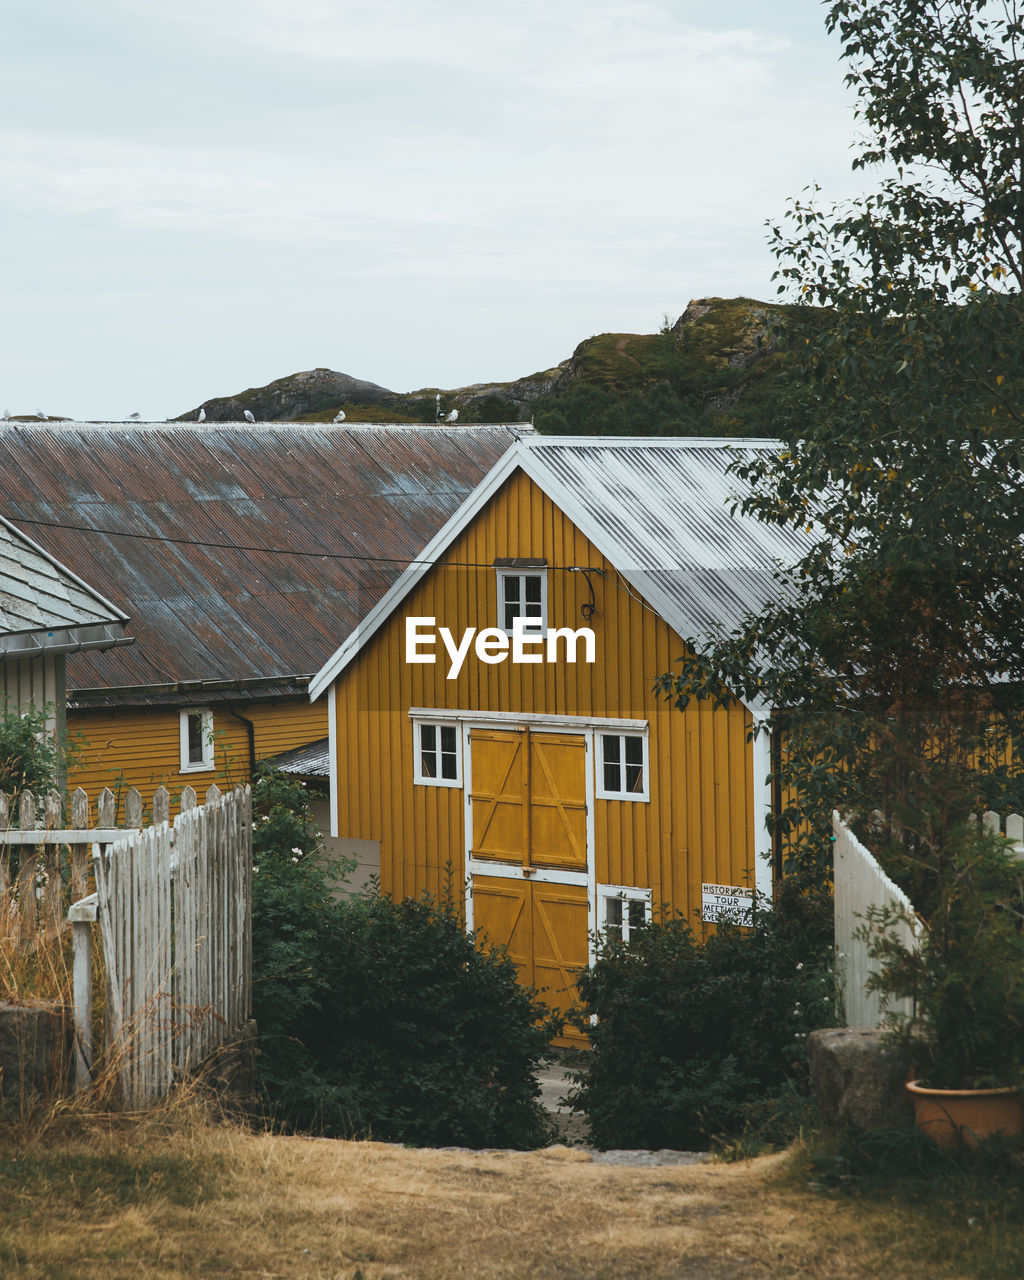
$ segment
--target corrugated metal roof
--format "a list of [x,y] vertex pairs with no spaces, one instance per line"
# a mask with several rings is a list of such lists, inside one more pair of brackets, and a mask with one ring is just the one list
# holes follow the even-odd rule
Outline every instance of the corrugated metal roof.
[[531,459],[530,473],[626,577],[643,593],[683,637],[699,644],[731,630],[782,590],[774,571],[792,566],[808,548],[808,537],[799,529],[766,524],[732,509],[745,490],[740,481],[726,470],[732,462],[779,449],[778,442],[761,440],[577,440],[537,438],[521,448]]
[[403,574],[310,682],[310,696],[318,696],[363,646],[448,545],[518,468],[530,476],[622,575],[623,579],[684,638],[698,645],[727,632],[786,588],[774,577],[776,569],[792,567],[809,545],[806,535],[795,529],[770,526],[731,510],[742,493],[740,481],[727,472],[732,461],[779,449],[777,441],[678,438],[534,437],[519,442],[494,467],[485,480],[423,550],[418,564]]
[[525,426],[442,426],[278,424],[4,424],[0,428],[1,512],[130,615],[136,645],[108,652],[73,655],[67,678],[71,689],[112,688],[127,689],[189,681],[284,678],[313,673],[476,486],[513,442],[532,430]]
[[324,738],[298,748],[262,760],[260,764],[297,777],[321,777],[326,778],[330,776],[329,739]]
[[126,620],[125,615],[103,598],[84,581],[7,521],[0,519],[0,634],[6,635],[67,630],[122,623]]

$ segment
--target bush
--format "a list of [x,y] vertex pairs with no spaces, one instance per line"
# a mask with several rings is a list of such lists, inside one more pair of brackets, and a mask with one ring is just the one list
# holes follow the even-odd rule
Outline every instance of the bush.
[[56,785],[61,762],[60,750],[47,726],[47,708],[30,707],[20,711],[10,710],[5,697],[0,704],[0,791],[17,796],[23,789],[31,790],[40,796]]
[[600,1147],[704,1149],[712,1138],[741,1134],[747,1121],[749,1101],[779,1093],[789,1081],[806,1081],[806,1033],[834,1021],[834,983],[831,968],[831,914],[824,896],[797,894],[785,886],[773,910],[759,903],[751,930],[723,924],[703,943],[683,918],[651,923],[634,932],[629,943],[603,941],[594,967],[579,978],[583,1019],[596,1013],[598,1022],[589,1029],[592,1048],[588,1073],[577,1075],[572,1105],[586,1115],[593,1141]]
[[[292,840],[297,830],[271,808],[264,822],[257,788],[256,829],[262,846],[253,880],[254,1009],[260,1033],[259,1073],[275,1120],[290,1129],[429,1145],[536,1147],[548,1141],[549,1129],[532,1072],[548,1047],[551,1029],[536,1020],[541,1012],[517,981],[515,965],[502,950],[478,951],[451,905],[428,899],[396,901],[381,894],[333,901],[323,863]],[[287,799],[287,790],[279,781],[265,793],[280,805]],[[276,825],[285,841],[276,847],[262,834]]]

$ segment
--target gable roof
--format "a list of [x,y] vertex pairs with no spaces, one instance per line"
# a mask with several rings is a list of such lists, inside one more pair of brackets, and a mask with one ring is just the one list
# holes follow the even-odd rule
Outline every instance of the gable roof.
[[68,684],[77,705],[155,702],[190,698],[178,685],[237,690],[243,681],[254,694],[305,693],[306,682],[412,558],[459,506],[527,426],[437,426],[285,424],[4,424],[0,428],[1,513],[30,532],[48,553],[70,563],[130,617],[136,645],[102,654],[78,654],[69,661]]
[[119,642],[127,616],[8,521],[0,517],[0,658],[6,659],[32,656],[41,652],[68,652],[85,646],[94,647],[112,645]]
[[310,696],[315,698],[334,680],[451,543],[518,468],[528,475],[680,636],[698,646],[732,629],[749,613],[780,593],[774,570],[792,565],[807,548],[807,539],[797,530],[766,525],[730,509],[740,493],[739,482],[726,469],[736,459],[779,449],[778,441],[680,438],[534,437],[511,449],[311,681]]

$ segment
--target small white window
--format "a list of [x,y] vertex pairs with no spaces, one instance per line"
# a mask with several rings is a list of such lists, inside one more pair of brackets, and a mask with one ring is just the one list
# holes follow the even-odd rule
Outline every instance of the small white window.
[[600,931],[605,936],[629,943],[632,931],[652,919],[651,890],[632,887],[610,886],[598,886],[598,914]]
[[646,734],[624,734],[604,733],[599,735],[599,752],[597,786],[598,798],[638,801],[649,801],[648,770],[648,742]]
[[213,770],[214,764],[213,713],[208,709],[189,709],[180,713],[180,772],[194,772]]
[[547,629],[547,571],[533,569],[525,571],[501,568],[497,572],[499,627],[511,636],[515,619],[520,616],[526,619],[528,629],[542,635]]
[[415,782],[420,784],[453,787],[461,787],[461,740],[457,723],[435,722],[414,722]]

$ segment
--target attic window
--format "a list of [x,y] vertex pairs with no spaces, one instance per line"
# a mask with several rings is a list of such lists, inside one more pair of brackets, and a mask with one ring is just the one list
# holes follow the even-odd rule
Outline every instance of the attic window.
[[180,772],[194,772],[214,769],[213,715],[211,710],[204,708],[183,710],[180,715],[180,747],[181,753]]
[[518,563],[510,561],[496,561],[498,613],[499,626],[508,634],[512,634],[515,619],[519,617],[526,619],[527,629],[543,634],[547,625],[547,572],[543,562],[530,561],[530,568],[523,570],[517,567],[506,567]]

